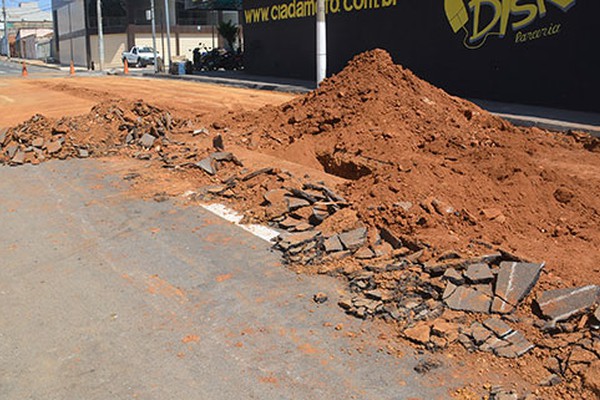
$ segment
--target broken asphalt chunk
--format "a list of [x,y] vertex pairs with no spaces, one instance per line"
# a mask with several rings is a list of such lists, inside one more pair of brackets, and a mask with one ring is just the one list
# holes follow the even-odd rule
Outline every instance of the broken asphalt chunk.
[[442,280],[446,280],[456,285],[462,285],[465,281],[465,280],[462,274],[455,269],[453,268],[448,268],[444,273],[443,277],[442,275]]
[[536,283],[544,266],[544,263],[538,264],[533,263],[511,262],[501,262],[495,286],[495,297],[492,306],[492,312],[499,313],[510,313],[530,292]]
[[8,157],[8,158],[12,159],[19,148],[17,144],[11,144],[6,148],[5,152]]
[[247,181],[258,176],[262,174],[272,174],[274,173],[274,169],[270,167],[266,167],[268,168],[263,168],[249,173],[241,178],[242,181]]
[[373,251],[368,247],[364,247],[354,252],[354,257],[358,259],[370,259],[375,257],[375,255]]
[[304,189],[309,189],[316,190],[320,191],[328,197],[331,201],[339,203],[346,203],[346,200],[341,196],[335,193],[335,192],[323,185],[319,185],[308,183],[303,185]]
[[146,133],[140,138],[139,142],[141,146],[148,149],[152,147],[156,139],[154,136],[148,133]]
[[536,303],[541,313],[545,318],[550,319],[554,322],[566,320],[575,315],[590,309],[600,300],[600,287],[595,285],[589,285],[582,287],[550,290],[543,293],[536,301]]
[[243,164],[230,152],[215,152],[210,154],[210,158],[211,158],[216,161],[222,162],[226,161],[228,162],[232,162],[237,165],[239,166],[243,166]]
[[488,283],[493,280],[494,276],[491,270],[487,264],[483,263],[475,263],[477,264],[472,264],[468,266],[467,270],[465,271],[464,276],[470,281],[474,283]]
[[211,157],[207,157],[196,163],[194,165],[203,170],[210,175],[215,175],[217,171],[216,170],[213,159]]
[[494,333],[498,338],[503,338],[513,332],[513,329],[507,324],[499,318],[490,318],[484,321],[483,320],[483,325],[488,329]]
[[278,245],[281,248],[285,250],[303,245],[316,239],[320,235],[320,231],[308,231],[306,232],[298,233],[281,235]]
[[286,198],[287,206],[289,211],[293,211],[300,208],[310,205],[311,204],[307,201],[303,199],[295,197],[288,197]]
[[471,332],[471,336],[473,339],[476,345],[480,345],[487,341],[491,337],[493,333],[482,325],[482,324],[478,322],[474,322],[470,328]]
[[53,142],[49,142],[46,146],[46,149],[49,154],[53,154],[58,152],[61,150],[62,146],[62,144],[58,141],[51,141]]
[[324,241],[324,248],[327,253],[336,252],[344,250],[343,246],[339,239],[338,235],[335,235],[330,237]]
[[394,249],[398,249],[403,247],[403,244],[400,238],[399,238],[386,228],[380,228],[380,235],[381,239],[390,244]]
[[489,313],[490,308],[493,295],[491,285],[475,285],[471,286],[460,286],[444,301],[451,309],[456,310],[476,312]]
[[[218,151],[222,151],[225,149],[222,136],[219,134],[212,139],[212,140],[213,147]],[[200,130],[202,131],[206,131],[207,134],[209,132],[204,129]]]
[[340,240],[346,249],[350,250],[354,250],[359,248],[365,244],[367,237],[367,230],[364,226],[347,232],[345,232],[339,235]]
[[14,157],[12,157],[11,162],[14,165],[20,165],[24,163],[25,159],[25,154],[23,151],[19,150],[14,155]]
[[41,138],[37,138],[33,139],[32,143],[31,144],[32,146],[38,148],[42,148],[44,144],[44,139],[40,137]]

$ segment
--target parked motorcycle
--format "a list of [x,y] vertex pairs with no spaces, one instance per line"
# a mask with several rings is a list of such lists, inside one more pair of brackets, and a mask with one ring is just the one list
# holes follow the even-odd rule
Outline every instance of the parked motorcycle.
[[214,71],[222,69],[229,70],[239,70],[243,69],[243,54],[241,51],[231,52],[222,48],[218,48],[208,51],[199,47],[198,47],[193,50],[193,68],[197,71]]

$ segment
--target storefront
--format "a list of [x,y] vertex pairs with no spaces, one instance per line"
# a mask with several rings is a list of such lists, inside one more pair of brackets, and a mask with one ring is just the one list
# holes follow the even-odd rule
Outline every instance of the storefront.
[[[421,77],[453,94],[468,97],[600,112],[600,36],[596,22],[600,14],[600,2],[594,0],[412,0],[327,0],[328,75],[337,72],[356,54],[372,48],[383,48],[391,53],[395,61],[409,68]],[[315,79],[315,22],[316,0],[244,0],[245,65],[249,73],[307,79]]]

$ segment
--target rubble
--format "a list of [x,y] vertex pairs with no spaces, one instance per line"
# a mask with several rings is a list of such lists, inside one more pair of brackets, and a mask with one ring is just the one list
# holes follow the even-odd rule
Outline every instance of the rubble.
[[504,262],[500,264],[500,268],[496,282],[494,295],[495,295],[492,311],[499,313],[510,313],[530,291],[536,283],[545,263],[538,264],[513,262]]
[[143,151],[133,155],[140,159],[152,159],[148,152],[158,141],[163,146],[170,146],[174,149],[180,146],[170,141],[169,134],[183,128],[187,121],[175,119],[168,112],[152,106],[142,101],[129,102],[123,101],[110,101],[94,106],[88,114],[54,120],[40,115],[36,115],[16,127],[5,129],[0,142],[0,164],[17,165],[30,163],[35,164],[54,158],[63,159],[75,157],[86,158],[90,156],[102,156],[118,150],[128,150],[128,146]]
[[541,313],[545,318],[550,319],[553,323],[565,320],[582,312],[590,309],[600,301],[600,287],[593,285],[589,285],[584,287],[574,288],[557,289],[544,292],[536,301],[536,303]]
[[[535,163],[515,161],[514,152],[536,151],[535,143],[542,140],[541,133],[521,132],[470,104],[434,90],[435,103],[423,109],[421,91],[431,89],[407,71],[374,64],[373,77],[383,73],[393,83],[367,89],[355,84],[353,96],[338,96],[343,79],[334,77],[315,93],[280,108],[262,110],[259,118],[275,124],[264,137],[282,138],[277,145],[253,142],[260,149],[289,151],[281,143],[298,143],[306,131],[319,136],[314,153],[326,172],[344,178],[346,182],[331,188],[316,179],[295,177],[273,166],[253,170],[245,168],[232,152],[226,152],[223,137],[217,134],[203,150],[174,141],[175,132],[209,135],[206,129],[192,131],[165,111],[140,102],[129,104],[113,102],[97,106],[88,115],[56,121],[37,116],[15,128],[0,130],[0,162],[12,165],[35,163],[51,158],[102,156],[116,150],[141,160],[159,160],[168,168],[190,167],[191,173],[202,176],[203,184],[194,198],[201,200],[224,198],[250,206],[246,217],[283,231],[274,244],[289,265],[317,267],[312,270],[342,277],[347,283],[348,292],[337,303],[347,313],[362,319],[381,318],[397,326],[403,336],[423,349],[435,351],[454,345],[507,358],[519,357],[538,347],[551,374],[543,383],[557,384],[575,373],[595,385],[586,370],[598,367],[600,339],[593,331],[600,321],[597,286],[545,291],[535,302],[544,321],[534,321],[541,330],[534,335],[527,297],[539,280],[544,264],[530,263],[498,247],[518,236],[535,241],[539,231],[546,235],[572,235],[587,239],[597,218],[593,207],[584,212],[577,206],[582,190],[569,179],[561,181]],[[539,215],[529,216],[522,198],[550,200],[559,204],[560,215],[545,202],[543,221],[562,221],[552,233],[538,225]],[[459,190],[475,183],[482,184],[485,199],[477,193],[465,197]],[[357,222],[341,227],[331,222],[351,210]],[[339,130],[338,102],[352,113],[342,124],[351,135]],[[85,141],[74,133],[88,129],[92,123],[100,127]],[[397,133],[378,124],[383,118],[395,121]],[[318,304],[327,301],[327,294],[319,293],[312,298]],[[498,391],[493,398],[514,398],[515,394]],[[526,191],[532,177],[539,178],[534,191]],[[309,113],[311,118],[289,118],[291,113]],[[360,106],[347,102],[350,97],[364,98]],[[169,199],[165,192],[153,197],[158,201]],[[542,289],[558,287],[546,279]],[[587,224],[572,220],[579,212]],[[547,147],[568,146],[558,140]],[[445,185],[431,186],[432,177]],[[215,130],[228,125],[218,121]],[[427,362],[418,369],[429,371]],[[260,137],[262,124],[254,129]],[[369,109],[375,103],[386,107]],[[333,95],[334,105],[325,100]],[[456,176],[469,176],[466,182]],[[523,174],[528,184],[520,183]]]

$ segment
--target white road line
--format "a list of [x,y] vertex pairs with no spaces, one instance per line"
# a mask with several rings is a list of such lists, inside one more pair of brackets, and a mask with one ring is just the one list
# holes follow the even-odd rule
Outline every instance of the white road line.
[[223,205],[215,203],[216,204],[200,205],[206,210],[238,226],[256,236],[268,242],[270,242],[281,234],[275,230],[265,226],[254,224],[241,224],[240,222],[243,218],[243,216]]

